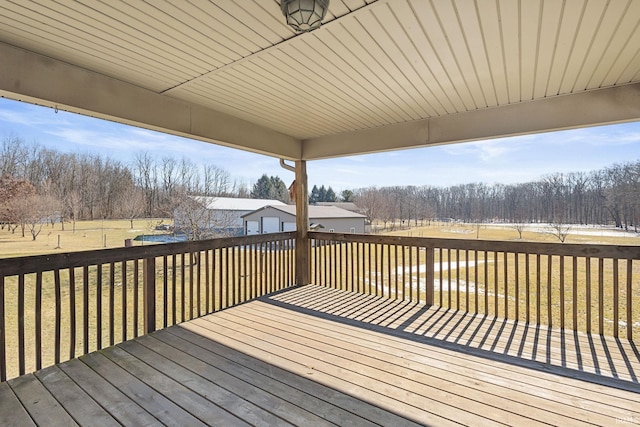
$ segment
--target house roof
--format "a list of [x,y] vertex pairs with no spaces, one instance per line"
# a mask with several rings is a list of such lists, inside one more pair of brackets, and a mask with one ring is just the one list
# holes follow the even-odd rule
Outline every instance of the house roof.
[[[309,219],[311,221],[320,219],[343,218],[367,218],[363,215],[333,206],[317,206],[311,205],[308,207]],[[253,212],[243,215],[244,218],[257,212],[268,208],[272,208],[291,215],[296,216],[296,206],[292,205],[280,205],[276,206],[266,206]]]
[[317,202],[316,205],[321,206],[333,206],[350,211],[354,212],[358,212],[358,213],[362,211],[362,209],[352,202]]
[[208,209],[215,210],[253,211],[268,205],[275,206],[287,206],[282,202],[277,200],[263,199],[238,198],[218,197],[191,196],[196,200],[204,204]]
[[283,158],[308,160],[627,121],[640,119],[640,1],[552,0],[511,1],[397,0],[332,0],[322,28],[298,35],[286,24],[277,1],[143,2],[139,1],[79,0],[71,2],[1,1],[0,10],[0,96],[30,102]]

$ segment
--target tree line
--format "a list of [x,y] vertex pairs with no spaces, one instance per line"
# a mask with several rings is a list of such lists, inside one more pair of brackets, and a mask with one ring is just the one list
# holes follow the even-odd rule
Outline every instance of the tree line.
[[[148,153],[136,154],[129,165],[97,155],[65,153],[45,148],[17,137],[4,138],[0,147],[0,226],[13,231],[21,227],[23,235],[29,230],[34,240],[46,221],[70,222],[75,226],[75,220],[111,219],[115,218],[132,220],[141,217],[170,217],[189,195],[217,197],[247,197],[273,199],[290,202],[286,184],[278,177],[262,175],[252,187],[233,178],[229,172],[215,165],[198,165],[189,160],[170,157],[157,158]],[[588,172],[558,173],[545,176],[536,181],[509,185],[474,183],[447,187],[417,186],[373,187],[342,191],[338,198],[331,187],[313,186],[309,202],[354,201],[370,219],[393,224],[397,221],[419,223],[427,220],[447,218],[471,222],[503,221],[514,223],[540,222],[545,223],[612,224],[622,228],[635,228],[640,218],[640,160]]]
[[418,186],[371,187],[354,190],[354,201],[364,212],[370,220],[379,220],[385,224],[392,224],[397,220],[416,223],[434,219],[452,219],[469,222],[549,223],[556,224],[612,224],[617,227],[636,230],[640,217],[640,161],[633,161],[590,172],[556,173],[547,175],[536,181],[514,184],[495,184],[473,183],[448,187]]
[[18,228],[22,228],[22,235],[30,229],[34,241],[43,224],[50,220],[63,223],[70,222],[75,226],[76,220],[111,219],[115,218],[132,220],[141,217],[171,217],[175,208],[186,200],[187,195],[242,197],[250,197],[250,192],[246,184],[233,179],[228,171],[214,165],[198,165],[187,159],[178,159],[170,157],[157,158],[148,153],[138,153],[130,164],[91,154],[65,153],[43,147],[35,143],[28,143],[18,137],[8,137],[3,139],[0,149],[0,226],[14,232]]

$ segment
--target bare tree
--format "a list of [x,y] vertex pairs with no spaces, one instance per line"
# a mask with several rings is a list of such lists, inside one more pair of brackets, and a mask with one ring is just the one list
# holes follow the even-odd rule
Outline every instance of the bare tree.
[[564,243],[573,226],[561,222],[557,222],[551,225],[551,234],[557,238],[558,238],[561,243]]
[[231,179],[229,172],[214,165],[208,164],[203,167],[202,187],[199,192],[205,196],[225,196],[229,194]]
[[363,211],[366,216],[368,221],[372,223],[374,220],[379,218],[379,213],[382,207],[382,198],[378,189],[374,187],[370,187],[364,189],[356,190],[354,198],[355,202]]
[[518,232],[519,239],[521,240],[522,238],[522,234],[525,228],[525,224],[521,222],[517,222],[513,224],[513,228]]
[[140,189],[133,187],[130,192],[123,196],[120,202],[120,207],[123,217],[128,219],[130,222],[130,228],[133,229],[134,227],[133,223],[134,219],[138,218],[144,213],[145,207],[145,200],[143,192]]
[[59,216],[60,204],[57,200],[50,196],[34,195],[22,200],[28,208],[24,209],[24,222],[29,230],[33,241],[35,241],[42,230],[43,226],[53,217]]
[[26,180],[21,179],[17,179],[9,175],[5,175],[0,178],[0,222],[7,225],[9,229],[13,234],[18,226],[22,226],[22,234],[24,238],[25,232],[24,228],[25,220],[25,216],[28,212],[29,205],[25,201],[36,194],[35,188],[31,183]]
[[236,218],[233,212],[229,211],[212,209],[210,205],[215,199],[209,197],[185,196],[180,202],[174,210],[174,223],[175,229],[184,232],[187,236],[189,240],[202,240],[217,237],[225,237],[231,235],[234,231]]
[[79,191],[75,190],[69,194],[65,200],[65,203],[69,211],[72,222],[72,230],[75,234],[76,226],[76,222],[78,218],[81,207],[82,199]]

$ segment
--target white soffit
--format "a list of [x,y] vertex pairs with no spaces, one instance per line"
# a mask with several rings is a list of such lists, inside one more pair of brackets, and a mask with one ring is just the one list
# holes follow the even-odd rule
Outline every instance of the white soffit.
[[[553,98],[640,82],[640,0],[377,0],[331,0],[330,11],[321,29],[297,36],[285,24],[276,0],[202,0],[106,1],[0,0],[0,41],[93,72],[193,106],[231,116],[302,142],[302,158],[316,158],[455,141],[434,133],[444,119],[449,127],[464,126],[472,113],[486,110],[494,113],[481,117],[499,122],[502,107],[513,114],[515,104],[531,103],[524,111],[534,116]],[[566,127],[638,119],[640,112],[633,108],[634,98],[627,98],[619,113],[612,101],[612,112],[600,120],[592,114],[584,122],[568,116]],[[571,101],[554,104],[554,123],[522,123],[522,133],[563,127],[560,106],[571,109]],[[349,148],[349,136],[374,135],[379,128],[384,138],[370,147],[360,142]],[[476,137],[518,133],[518,123],[509,123],[509,131],[483,129]],[[296,149],[284,148],[289,141],[275,146],[272,154],[295,158]],[[194,136],[204,140],[226,139],[207,128]],[[20,91],[6,83],[0,93],[19,98]],[[243,148],[268,153],[268,147],[248,144]],[[166,131],[189,135],[189,129],[178,132],[167,124]],[[146,125],[141,120],[125,117],[123,121]],[[230,145],[242,148],[243,144],[234,139]],[[154,123],[152,128],[162,130],[162,124]]]

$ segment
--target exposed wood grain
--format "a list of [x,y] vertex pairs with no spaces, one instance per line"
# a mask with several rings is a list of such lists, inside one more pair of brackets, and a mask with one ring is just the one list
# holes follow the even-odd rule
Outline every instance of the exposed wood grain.
[[151,415],[133,400],[128,397],[106,379],[101,376],[84,363],[77,359],[61,363],[58,367],[71,379],[90,397],[98,404],[102,407],[114,418],[123,425],[142,426],[157,424],[158,420]]
[[10,427],[20,427],[35,426],[35,424],[18,399],[10,387],[7,383],[0,383],[0,421],[3,426]]
[[77,426],[78,425],[68,413],[37,379],[33,374],[28,374],[20,377],[16,378],[9,383],[12,389],[24,408],[37,425]]
[[181,347],[174,347],[151,337],[146,337],[138,343],[123,343],[123,348],[154,366],[165,367],[170,376],[177,381],[186,385],[195,392],[203,395],[210,401],[220,406],[208,411],[212,415],[220,413],[220,420],[227,424],[240,424],[242,420],[253,425],[280,425],[299,424],[328,425],[325,421],[300,407],[288,403],[286,394],[278,394],[268,386],[263,388],[260,382],[251,378],[247,381],[225,371],[215,362],[208,358],[204,350],[184,342],[179,343],[192,350],[191,354]]
[[166,425],[177,426],[201,426],[205,425],[202,421],[193,416],[166,397],[154,391],[154,389],[139,379],[132,373],[127,371],[113,362],[101,353],[96,352],[81,357],[82,362],[86,364],[93,370],[108,381],[131,400],[139,405],[159,420]]
[[99,405],[89,396],[57,366],[53,366],[37,372],[35,376],[44,386],[47,390],[73,418],[80,425],[116,426],[120,425],[106,410]]
[[[360,386],[352,381],[358,374],[351,374],[347,371],[334,368],[333,372],[327,373],[318,367],[314,359],[296,354],[294,361],[290,359],[293,355],[276,346],[271,345],[268,341],[262,341],[248,340],[252,343],[241,340],[235,342],[226,334],[220,335],[214,332],[215,340],[201,318],[182,326],[198,334],[207,336],[217,342],[257,358],[265,360],[279,368],[329,386],[338,390],[344,390],[353,395],[385,410],[401,414],[420,423],[431,423],[441,425],[452,425],[456,424],[435,413],[430,413],[425,410],[390,397],[382,391]],[[422,401],[421,407],[429,402]],[[441,409],[446,413],[446,408]],[[427,406],[431,407],[430,402]]]
[[[196,391],[185,386],[183,382],[193,388],[197,382],[206,383],[197,375],[184,376],[172,362],[157,356],[140,346],[133,343],[127,343],[123,346],[131,351],[125,351],[120,345],[105,350],[102,354],[128,373],[134,376],[139,381],[152,388],[152,395],[154,400],[161,395],[177,405],[179,409],[168,405],[163,409],[171,413],[172,419],[178,419],[183,410],[205,424],[211,419],[215,419],[219,423],[229,425],[239,425],[244,424],[241,419],[230,415],[227,411],[207,399],[213,390],[207,390],[203,383]],[[184,419],[184,424],[198,425],[198,421],[183,413]],[[163,374],[163,372],[172,368],[172,377]],[[231,396],[232,401],[236,396]]]
[[404,425],[409,421],[397,415],[383,410],[356,398],[308,378],[277,367],[262,360],[220,344],[214,339],[207,338],[208,333],[204,329],[202,333],[195,333],[179,327],[165,331],[152,337],[182,350],[212,365],[276,395],[287,399],[292,403],[315,413],[336,424],[363,425],[371,425],[371,423],[380,423],[384,425]]

